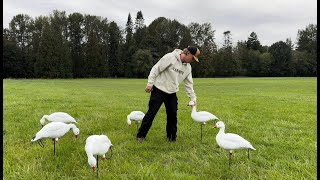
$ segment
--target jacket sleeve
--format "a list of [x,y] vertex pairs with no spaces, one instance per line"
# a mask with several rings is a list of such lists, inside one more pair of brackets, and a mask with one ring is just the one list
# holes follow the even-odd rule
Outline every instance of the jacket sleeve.
[[188,73],[190,74],[184,79],[185,89],[188,96],[192,101],[196,102],[196,95],[193,88],[193,84],[192,73]]
[[175,59],[174,55],[170,53],[169,53],[165,55],[152,67],[152,68],[149,74],[148,79],[148,85],[153,85],[154,83],[155,78],[163,71],[167,69],[169,66],[173,64],[173,62]]

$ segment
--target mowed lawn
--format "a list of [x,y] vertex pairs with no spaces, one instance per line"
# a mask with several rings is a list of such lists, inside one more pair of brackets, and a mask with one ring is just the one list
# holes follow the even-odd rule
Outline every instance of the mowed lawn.
[[[251,159],[247,159],[247,150],[235,150],[231,168],[228,164],[228,151],[218,148],[215,139],[218,129],[213,129],[213,120],[203,127],[203,144],[200,143],[200,125],[191,120],[191,107],[186,106],[189,100],[182,83],[178,95],[178,137],[175,143],[166,142],[166,116],[164,104],[160,109],[148,134],[146,141],[142,144],[138,144],[136,140],[136,128],[134,123],[130,128],[126,122],[126,116],[133,110],[147,111],[149,96],[144,90],[147,79],[80,79],[58,80],[31,80],[25,79],[17,80],[7,79],[3,80],[3,126],[3,147],[4,155],[3,179],[95,179],[96,175],[89,166],[84,148],[86,138],[93,134],[106,134],[110,139],[114,146],[111,160],[99,161],[99,179],[316,179],[317,135],[317,110],[317,77],[311,78],[224,78],[194,79],[194,88],[197,95],[197,111],[210,111],[226,124],[226,132],[237,133],[252,143],[257,150],[251,152]],[[74,138],[72,131],[68,132],[64,137],[60,138],[56,148],[56,156],[53,155],[53,143],[51,139],[44,139],[45,148],[40,147],[36,142],[31,142],[32,137],[41,129],[40,120],[43,115],[58,111],[66,112],[77,119],[80,132],[78,139]],[[108,151],[107,156],[111,155]]]

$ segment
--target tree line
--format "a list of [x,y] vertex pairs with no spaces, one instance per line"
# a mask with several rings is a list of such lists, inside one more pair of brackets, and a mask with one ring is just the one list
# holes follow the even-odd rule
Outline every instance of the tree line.
[[182,49],[190,45],[197,45],[202,53],[199,63],[193,63],[193,77],[219,77],[242,76],[266,77],[275,76],[317,76],[317,24],[311,24],[297,32],[297,40],[295,44],[288,38],[284,41],[275,42],[270,46],[262,46],[256,33],[252,32],[245,41],[239,41],[233,46],[231,31],[223,32],[224,41],[221,49],[215,44],[215,31],[210,23],[201,24],[193,22],[186,26],[177,21],[162,17],[157,18],[146,27],[142,12],[138,11],[134,20],[128,13],[127,23],[124,30],[115,22],[99,16],[77,13],[67,14],[63,11],[54,10],[49,16],[39,16],[34,19],[27,14],[19,14],[13,17],[8,28],[3,28],[3,78],[101,78],[105,77],[146,78],[153,65],[165,54],[176,48]]

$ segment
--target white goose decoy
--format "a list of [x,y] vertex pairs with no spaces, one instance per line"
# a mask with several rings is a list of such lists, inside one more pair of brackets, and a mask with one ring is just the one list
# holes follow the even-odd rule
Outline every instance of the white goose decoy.
[[229,133],[225,133],[225,125],[222,121],[218,121],[213,128],[221,128],[216,136],[216,141],[219,146],[224,149],[229,150],[229,167],[231,163],[231,158],[233,150],[240,149],[248,149],[248,158],[250,158],[250,154],[249,150],[252,149],[252,150],[256,150],[251,144],[251,143],[246,140],[242,137],[237,134]]
[[46,120],[51,122],[55,122],[72,123],[77,123],[76,119],[74,118],[70,115],[64,112],[56,112],[54,113],[53,113],[49,115],[45,115],[41,118],[40,122],[43,127],[44,125]]
[[145,115],[143,112],[139,111],[133,111],[128,115],[127,116],[127,122],[129,126],[131,126],[131,122],[132,120],[136,122],[136,126],[138,130],[138,124],[141,122]]
[[59,138],[63,136],[71,129],[72,129],[75,136],[77,137],[79,134],[80,130],[73,124],[67,124],[60,122],[52,122],[47,124],[40,130],[40,131],[35,134],[37,135],[33,137],[31,141],[34,142],[34,141],[38,141],[38,142],[41,147],[44,147],[41,140],[43,138],[52,138],[54,142],[54,155],[55,153],[55,145]]
[[218,118],[216,116],[209,112],[205,111],[201,111],[197,112],[196,109],[196,105],[194,101],[190,101],[188,104],[188,106],[191,106],[192,108],[191,116],[194,121],[198,123],[200,123],[201,129],[200,134],[201,132],[200,136],[201,138],[201,142],[202,144],[202,126],[206,124],[207,121],[214,120],[218,120]]
[[[111,142],[107,136],[105,135],[90,135],[86,140],[85,150],[88,157],[88,163],[95,173],[98,168],[98,155],[102,156],[102,158],[103,160],[110,159],[112,155],[112,149],[111,147],[113,146]],[[106,158],[105,154],[107,153],[110,148],[111,154],[110,158]],[[98,176],[98,170],[97,172],[97,178]],[[94,157],[96,154],[96,158]]]

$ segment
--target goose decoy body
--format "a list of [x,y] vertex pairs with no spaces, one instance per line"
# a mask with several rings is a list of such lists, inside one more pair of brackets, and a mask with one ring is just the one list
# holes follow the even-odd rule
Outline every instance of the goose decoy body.
[[196,107],[196,103],[194,101],[190,101],[188,104],[188,106],[191,106],[192,108],[191,116],[194,121],[198,123],[200,123],[200,134],[201,144],[202,142],[202,126],[206,124],[206,122],[207,122],[211,120],[218,120],[218,118],[216,116],[209,112],[205,111],[201,111],[197,112]]
[[[90,135],[86,140],[85,149],[88,159],[88,163],[95,173],[96,171],[97,173],[97,179],[98,177],[98,156],[102,156],[103,161],[104,160],[108,159],[105,154],[107,153],[110,148],[111,154],[112,152],[112,146],[113,146],[109,138],[105,135]],[[109,159],[111,158],[112,154],[111,155]],[[96,157],[96,158],[94,157],[95,155]]]
[[248,158],[250,158],[250,151],[248,150],[256,150],[251,144],[251,143],[239,135],[238,134],[230,133],[225,133],[225,125],[222,121],[218,121],[213,127],[214,128],[221,128],[216,136],[216,141],[219,147],[220,147],[226,150],[229,150],[229,167],[231,163],[231,159],[233,151],[239,149],[247,149],[248,151]]
[[34,141],[38,141],[39,145],[43,147],[43,145],[41,141],[41,139],[46,138],[52,138],[54,142],[54,155],[55,153],[55,146],[57,141],[58,143],[58,139],[65,135],[71,128],[76,138],[79,135],[80,131],[74,124],[68,124],[60,122],[52,122],[47,124],[41,129],[41,130],[37,132],[35,136],[33,137],[31,141],[34,142]]
[[72,117],[72,116],[67,113],[63,112],[55,112],[49,115],[45,115],[41,118],[40,122],[43,127],[44,125],[46,120],[50,122],[55,122],[72,123],[77,123],[76,119]]
[[136,122],[136,127],[138,130],[138,124],[141,122],[145,115],[142,111],[133,111],[128,115],[127,116],[127,122],[130,127],[133,120],[134,121]]

